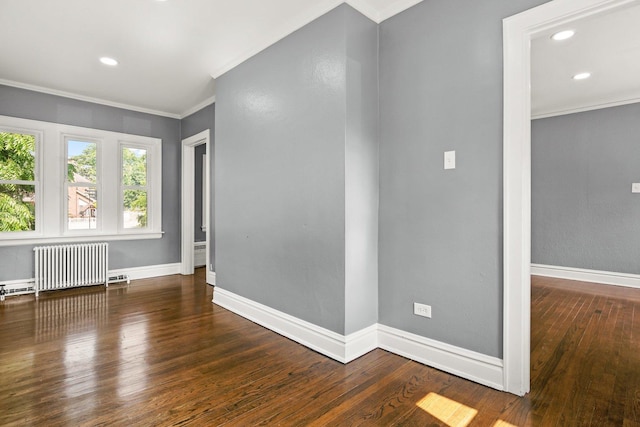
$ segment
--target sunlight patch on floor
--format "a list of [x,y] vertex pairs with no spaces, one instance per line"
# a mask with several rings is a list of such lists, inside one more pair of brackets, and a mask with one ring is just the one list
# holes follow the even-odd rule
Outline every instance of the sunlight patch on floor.
[[467,427],[476,415],[478,411],[460,403],[442,396],[436,393],[430,393],[415,404],[420,408],[444,423],[450,427]]

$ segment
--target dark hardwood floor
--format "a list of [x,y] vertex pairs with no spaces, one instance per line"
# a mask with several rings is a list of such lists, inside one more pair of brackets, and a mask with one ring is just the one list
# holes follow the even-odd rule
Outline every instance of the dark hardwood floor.
[[79,426],[118,425],[136,426],[185,425],[205,426],[306,425],[500,426],[551,425],[574,426],[640,426],[640,290],[533,277],[532,295],[532,391],[524,399],[478,385],[381,350],[374,351],[347,365],[340,364],[233,314],[211,303],[213,288],[204,284],[204,271],[198,270],[194,277],[172,276],[117,285],[43,293],[36,301],[33,295],[7,298],[0,306],[0,426]]

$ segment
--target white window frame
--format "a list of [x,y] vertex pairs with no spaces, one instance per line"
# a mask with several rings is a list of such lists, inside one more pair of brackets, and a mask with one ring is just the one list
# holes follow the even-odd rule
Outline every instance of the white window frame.
[[[21,232],[0,232],[0,246],[10,246],[30,244],[123,240],[152,239],[162,238],[162,139],[148,137],[4,116],[0,116],[0,129],[10,132],[36,135],[36,230]],[[68,230],[67,153],[67,140],[77,140],[97,143],[97,167],[98,224],[96,229],[80,230]],[[147,150],[147,185],[148,221],[146,228],[122,229],[121,188],[121,149],[123,145],[127,147],[139,147]]]
[[[161,173],[155,172],[161,168],[161,145],[150,142],[144,143],[140,141],[133,141],[127,139],[118,141],[118,172],[119,176],[118,201],[118,230],[119,234],[136,234],[148,230],[152,230],[161,227],[161,219],[157,218],[159,212],[161,212],[161,198],[155,189],[161,188]],[[145,190],[147,193],[147,226],[143,228],[124,228],[124,191],[127,189],[135,189],[140,186],[125,186],[123,180],[123,174],[122,153],[125,148],[140,149],[146,150],[147,171]]]
[[42,234],[43,213],[42,202],[42,195],[41,174],[42,156],[41,152],[43,133],[41,130],[20,127],[18,122],[14,125],[0,121],[0,132],[31,135],[35,137],[35,160],[34,181],[6,180],[2,180],[2,184],[31,185],[35,185],[35,230],[23,231],[0,232],[0,235],[5,235],[10,236],[15,239],[36,238]]

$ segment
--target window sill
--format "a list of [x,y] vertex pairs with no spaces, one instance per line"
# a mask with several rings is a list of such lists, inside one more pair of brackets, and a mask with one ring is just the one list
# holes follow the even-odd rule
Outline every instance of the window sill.
[[59,236],[51,236],[47,237],[39,236],[15,238],[0,238],[0,247],[5,246],[36,245],[39,244],[56,244],[82,242],[113,241],[135,240],[152,239],[158,239],[163,237],[164,232],[145,232],[143,233],[103,234],[81,235]]

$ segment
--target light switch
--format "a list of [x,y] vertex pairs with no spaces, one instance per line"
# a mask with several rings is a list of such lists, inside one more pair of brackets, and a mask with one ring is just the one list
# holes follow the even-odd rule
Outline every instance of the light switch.
[[456,165],[455,151],[448,151],[444,153],[444,169],[455,169]]
[[640,183],[632,183],[632,193],[640,193]]

